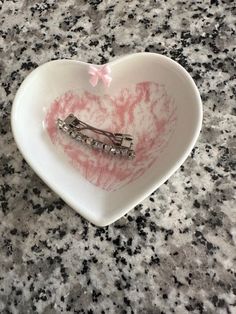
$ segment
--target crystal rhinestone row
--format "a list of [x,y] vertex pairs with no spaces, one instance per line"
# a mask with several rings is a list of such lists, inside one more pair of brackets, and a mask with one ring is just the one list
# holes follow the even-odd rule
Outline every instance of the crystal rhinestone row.
[[130,159],[134,159],[135,155],[135,154],[134,150],[123,146],[119,146],[112,144],[106,144],[82,133],[74,127],[65,123],[63,120],[59,119],[58,118],[57,123],[58,128],[75,140],[88,146],[96,150],[101,151],[107,153],[111,155],[123,157]]

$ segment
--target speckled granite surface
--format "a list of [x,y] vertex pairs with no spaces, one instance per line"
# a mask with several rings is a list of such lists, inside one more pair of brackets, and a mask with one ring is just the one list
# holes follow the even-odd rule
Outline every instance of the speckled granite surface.
[[[235,22],[236,7],[233,1],[124,1],[120,0],[58,1],[7,1],[0,1],[0,149],[0,313],[146,313],[150,314],[171,313],[236,313],[236,213],[235,192],[236,142],[235,137],[236,119]],[[10,127],[11,104],[18,87],[24,78],[38,65],[55,58],[70,58],[99,63],[107,61],[124,54],[138,51],[153,51],[172,57],[186,68],[195,80],[200,90],[204,106],[204,120],[202,132],[198,142],[190,157],[171,179],[122,219],[107,228],[97,228],[83,219],[59,199],[34,173],[25,162],[16,147]]]

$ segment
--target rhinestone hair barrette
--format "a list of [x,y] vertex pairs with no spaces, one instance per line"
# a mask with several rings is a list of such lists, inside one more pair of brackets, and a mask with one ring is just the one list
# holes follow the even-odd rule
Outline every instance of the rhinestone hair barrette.
[[[63,120],[58,118],[57,123],[58,128],[75,140],[88,146],[96,150],[98,150],[111,155],[123,157],[130,159],[133,159],[135,156],[135,152],[133,149],[133,138],[130,134],[114,133],[96,128],[87,124],[87,123],[83,122],[76,117],[72,113]],[[109,144],[105,141],[103,142],[94,138],[83,133],[83,131],[87,130],[96,134],[104,135],[104,138],[109,140]]]

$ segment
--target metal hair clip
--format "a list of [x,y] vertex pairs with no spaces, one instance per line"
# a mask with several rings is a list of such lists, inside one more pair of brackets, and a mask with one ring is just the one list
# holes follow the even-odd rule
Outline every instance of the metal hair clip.
[[[82,143],[83,143],[92,148],[113,155],[124,157],[131,159],[135,158],[135,153],[133,149],[133,137],[128,134],[114,133],[96,128],[89,125],[75,117],[72,113],[64,119],[66,120],[57,119],[57,125],[59,129],[60,129],[74,139]],[[102,142],[82,133],[82,131],[87,130],[102,135],[109,139],[110,143]]]

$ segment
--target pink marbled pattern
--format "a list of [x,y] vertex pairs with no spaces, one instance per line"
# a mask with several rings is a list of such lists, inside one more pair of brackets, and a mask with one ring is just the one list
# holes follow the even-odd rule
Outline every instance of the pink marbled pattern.
[[[171,135],[174,131],[176,119],[176,110],[173,99],[167,93],[165,87],[161,84],[150,82],[142,82],[124,89],[112,96],[107,95],[98,96],[85,91],[79,95],[71,90],[55,100],[51,105],[46,115],[45,122],[47,132],[52,142],[68,156],[68,159],[79,172],[83,176],[89,181],[99,187],[108,191],[114,191],[133,181],[143,174],[157,159],[169,140]],[[125,160],[109,156],[103,153],[92,150],[71,139],[56,128],[56,120],[59,117],[64,119],[69,113],[73,113],[83,121],[88,123],[93,126],[114,132],[131,133],[134,137],[134,146],[136,153],[136,158],[133,160]]]

